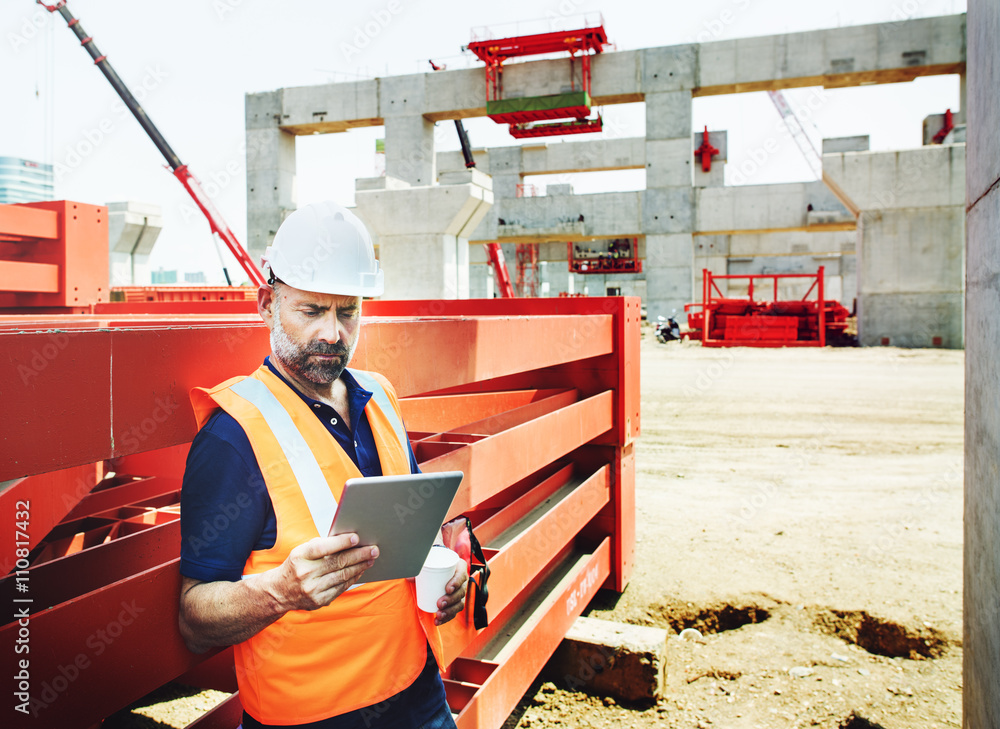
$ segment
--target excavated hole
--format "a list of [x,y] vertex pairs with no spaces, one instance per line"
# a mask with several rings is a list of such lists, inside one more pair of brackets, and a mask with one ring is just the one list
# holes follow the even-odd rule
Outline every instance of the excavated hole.
[[760,623],[771,617],[771,609],[757,604],[736,604],[722,603],[708,606],[696,606],[684,604],[670,604],[659,606],[652,611],[653,621],[661,625],[666,624],[676,635],[688,628],[694,628],[703,635],[719,633],[738,629],[746,625]]
[[943,654],[949,644],[948,639],[937,629],[923,626],[913,627],[874,616],[865,611],[819,610],[814,617],[814,622],[820,630],[857,645],[870,653],[893,658],[898,657],[911,659],[936,658]]
[[873,722],[853,712],[838,724],[838,729],[886,729],[882,725]]

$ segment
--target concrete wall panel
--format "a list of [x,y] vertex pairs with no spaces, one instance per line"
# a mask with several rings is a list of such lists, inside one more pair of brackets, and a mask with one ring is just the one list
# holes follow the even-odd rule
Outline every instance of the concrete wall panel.
[[961,293],[964,275],[963,268],[964,212],[959,206],[929,209],[867,211],[863,213],[864,240],[862,266],[863,294],[906,293]]
[[923,293],[919,294],[879,294],[862,296],[859,301],[859,341],[862,346],[879,346],[886,343],[890,346],[913,348],[929,348],[934,347],[959,348],[963,347],[962,324],[963,295],[959,293]]
[[[1000,44],[1000,11],[995,3],[981,0],[975,0],[971,5],[968,31],[970,55],[977,62],[969,64],[967,79],[968,113],[970,121],[967,132],[969,149],[977,152],[968,159],[968,205],[981,198],[1000,176],[1000,136],[997,132],[997,123],[1000,118],[1000,63],[987,55]],[[979,125],[971,123],[972,118],[982,121]]]
[[[968,211],[968,254],[965,457],[963,664],[963,726],[969,728],[1000,726],[1000,688],[996,679],[1000,670],[1000,620],[996,609],[1000,602],[1000,478],[1000,362],[1000,300],[997,283],[1000,279],[1000,192],[995,186]],[[970,103],[970,126],[995,127],[1000,118],[1000,111],[988,97],[996,96],[996,86],[985,86],[990,79],[1000,79],[1000,54],[996,35],[987,38],[983,29],[975,29],[970,44],[971,57],[981,74],[970,87],[970,98],[983,97],[978,105]],[[972,0],[969,20],[1000,32],[1000,7],[982,0]],[[982,137],[982,148],[971,147],[973,157],[995,148],[996,141]],[[983,165],[970,174],[970,185],[979,183],[989,168]]]

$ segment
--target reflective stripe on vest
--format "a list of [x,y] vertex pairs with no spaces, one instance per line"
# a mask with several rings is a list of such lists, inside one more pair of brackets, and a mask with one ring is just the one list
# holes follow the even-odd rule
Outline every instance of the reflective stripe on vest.
[[314,455],[289,414],[263,382],[253,378],[247,378],[231,386],[231,390],[251,403],[259,410],[273,433],[299,485],[313,521],[320,536],[325,536],[329,531],[337,507],[337,503]]
[[375,402],[390,422],[405,453],[409,454],[409,440],[404,426],[383,387],[370,373],[358,370],[349,369],[349,371],[363,388],[372,392]]
[[[323,536],[328,533],[337,509],[337,501],[333,496],[316,458],[288,413],[264,383],[254,378],[247,378],[231,386],[231,390],[254,405],[261,413],[276,439],[299,485],[318,533]],[[362,387],[371,392],[376,404],[391,424],[404,453],[409,454],[409,442],[404,426],[383,387],[373,376],[366,372],[350,369],[351,373]]]

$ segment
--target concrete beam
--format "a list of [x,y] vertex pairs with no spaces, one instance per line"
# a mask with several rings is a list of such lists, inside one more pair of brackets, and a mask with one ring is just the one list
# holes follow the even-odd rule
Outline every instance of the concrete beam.
[[[697,212],[696,232],[700,235],[730,235],[772,232],[782,230],[811,230],[828,232],[854,229],[854,220],[823,183],[818,182],[700,188],[696,190]],[[816,211],[827,211],[841,215],[842,221],[810,224],[809,205]]]
[[[643,101],[648,94],[685,92],[700,96],[818,85],[836,87],[875,83],[895,83],[926,75],[965,73],[965,15],[957,15],[726,41],[599,54],[592,60],[592,96],[596,106]],[[290,135],[342,132],[353,127],[378,125],[395,112],[401,98],[413,107],[412,99],[421,98],[419,112],[430,121],[486,116],[483,69],[475,68],[289,89],[277,124]],[[504,84],[509,96],[557,94],[569,83],[569,66],[565,59],[513,63],[504,71]],[[393,91],[400,83],[413,93],[402,98]]]
[[592,618],[581,617],[576,620],[544,669],[543,675],[564,687],[573,690],[585,689],[593,693],[631,702],[652,702],[664,696],[666,672],[667,631],[661,629],[614,622]]
[[[645,168],[645,138],[634,138],[578,141],[502,148],[508,154],[520,159],[515,164],[521,176],[530,175],[561,174]],[[437,161],[439,174],[446,171],[465,169],[463,156],[460,151],[438,152]],[[491,161],[500,148],[472,150],[478,169],[490,170],[493,175],[501,171],[492,169]]]
[[963,14],[779,35],[712,42],[700,45],[699,81],[694,96],[727,94],[808,86],[841,87],[875,83],[897,83],[928,75],[965,73],[965,18]]
[[861,210],[877,210],[965,204],[966,149],[964,144],[952,145],[936,145],[893,152],[849,152],[823,156],[823,170],[835,179]]
[[401,299],[469,298],[469,235],[481,222],[493,203],[490,178],[477,170],[450,173],[452,184],[406,188],[396,183],[381,189],[356,190],[357,211],[375,235],[381,262],[386,272],[385,297]]
[[643,192],[617,192],[582,195],[496,199],[495,215],[490,215],[477,229],[469,241],[478,242],[501,241],[505,243],[532,243],[550,241],[582,241],[600,238],[610,238],[643,235]]

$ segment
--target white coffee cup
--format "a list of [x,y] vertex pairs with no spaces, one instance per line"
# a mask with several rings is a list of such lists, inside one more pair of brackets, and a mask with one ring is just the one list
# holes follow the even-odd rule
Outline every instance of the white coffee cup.
[[434,545],[429,552],[421,571],[416,578],[417,606],[423,611],[435,614],[438,610],[437,601],[446,594],[446,586],[454,575],[457,566],[461,558],[456,552],[441,545]]

